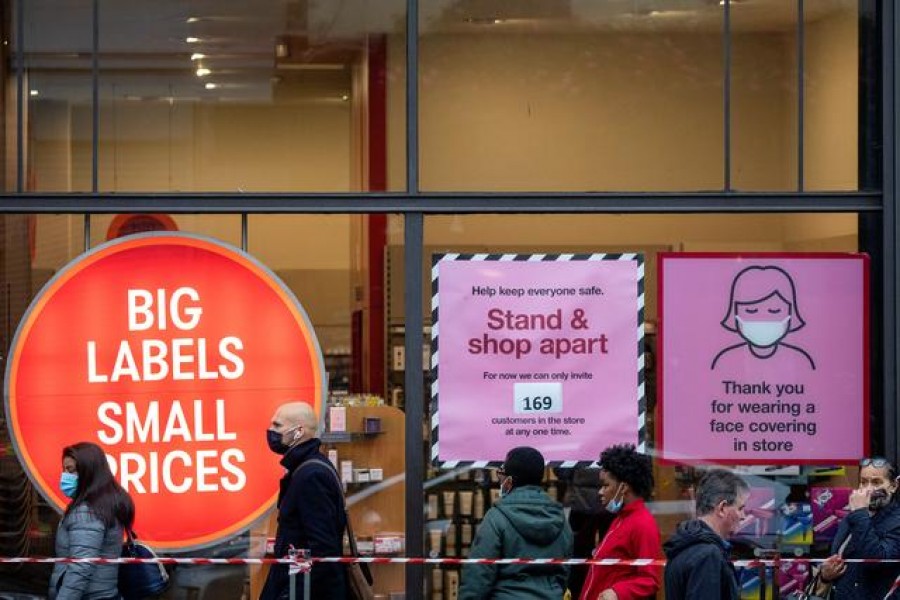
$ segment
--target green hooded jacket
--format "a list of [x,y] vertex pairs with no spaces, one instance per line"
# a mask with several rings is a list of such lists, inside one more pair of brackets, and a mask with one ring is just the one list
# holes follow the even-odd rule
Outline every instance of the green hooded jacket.
[[[469,558],[570,558],[572,554],[573,535],[560,503],[553,501],[539,486],[523,486],[515,488],[488,511],[478,529],[469,554]],[[480,565],[468,564],[463,567],[459,600],[561,600],[565,591],[569,567],[564,565],[525,564],[521,565]]]

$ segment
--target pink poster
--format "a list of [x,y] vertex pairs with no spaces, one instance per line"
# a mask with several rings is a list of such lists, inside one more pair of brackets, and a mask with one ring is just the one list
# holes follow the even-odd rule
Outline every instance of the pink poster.
[[868,446],[868,256],[856,254],[668,254],[660,254],[660,303],[659,442],[662,458],[669,461],[750,464],[851,463],[863,456]]
[[602,448],[614,443],[638,443],[644,417],[638,410],[643,375],[639,361],[643,338],[643,264],[640,255],[448,255],[436,257],[433,272],[434,292],[433,363],[436,378],[432,388],[433,440],[432,459],[442,465],[502,461],[508,449],[525,444],[538,448],[549,462],[596,461]]

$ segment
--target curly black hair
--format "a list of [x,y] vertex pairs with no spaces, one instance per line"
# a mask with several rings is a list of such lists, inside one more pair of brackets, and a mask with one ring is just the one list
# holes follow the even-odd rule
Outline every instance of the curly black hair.
[[618,444],[606,448],[600,455],[600,467],[610,473],[617,480],[628,484],[636,495],[646,500],[651,497],[654,486],[654,482],[651,457],[637,453],[634,444]]

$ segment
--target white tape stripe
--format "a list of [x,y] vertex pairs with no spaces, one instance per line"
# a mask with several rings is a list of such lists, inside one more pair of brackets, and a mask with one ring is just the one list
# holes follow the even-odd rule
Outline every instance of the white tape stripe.
[[[345,557],[315,557],[308,561],[285,558],[190,558],[161,557],[142,559],[118,558],[20,557],[0,557],[0,564],[24,564],[28,563],[43,564],[63,563],[68,564],[155,564],[248,565],[271,564],[302,564],[306,562],[341,563],[399,564],[555,564],[612,566],[621,565],[639,566],[662,565],[667,562],[663,559],[644,558],[630,559],[598,559],[550,558],[536,559],[516,558],[486,559],[472,558],[448,558],[388,557],[375,556],[357,557]],[[777,566],[788,563],[817,564],[824,562],[826,558],[813,558],[785,556],[777,559],[744,559],[731,561],[734,566],[741,567]],[[845,563],[858,564],[899,564],[900,559],[845,559]],[[894,583],[900,582],[900,575]]]

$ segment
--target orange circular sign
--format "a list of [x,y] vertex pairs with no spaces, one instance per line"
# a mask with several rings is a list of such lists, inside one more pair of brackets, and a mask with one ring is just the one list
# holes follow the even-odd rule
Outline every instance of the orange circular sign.
[[5,405],[11,436],[27,472],[46,499],[61,509],[68,502],[58,489],[62,448],[78,441],[94,441],[106,451],[116,477],[134,498],[137,510],[135,530],[145,541],[162,549],[189,549],[216,543],[247,527],[274,503],[282,471],[277,458],[267,447],[265,433],[275,409],[287,400],[309,401],[320,415],[325,389],[324,367],[317,339],[302,307],[286,286],[261,264],[240,250],[206,239],[178,233],[150,233],[110,242],[84,255],[60,271],[34,300],[18,329],[7,364]]

